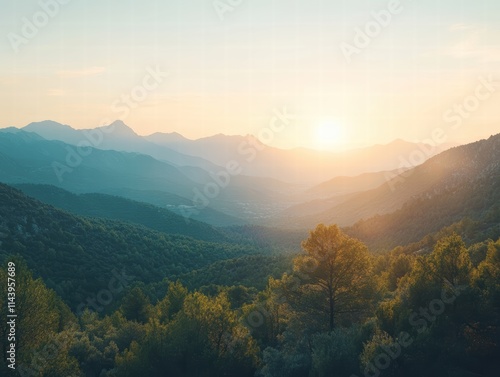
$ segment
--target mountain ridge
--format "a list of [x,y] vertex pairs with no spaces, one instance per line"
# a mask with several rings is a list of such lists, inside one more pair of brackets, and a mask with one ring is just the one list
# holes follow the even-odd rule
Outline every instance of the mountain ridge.
[[[84,133],[99,131],[107,136],[97,147],[103,149],[121,150],[148,154],[155,158],[180,166],[196,166],[213,173],[218,171],[230,161],[238,161],[247,176],[273,177],[286,182],[296,183],[319,184],[327,178],[324,172],[331,172],[329,176],[355,174],[397,169],[400,164],[399,157],[409,155],[412,151],[423,149],[430,151],[426,157],[431,157],[449,146],[440,144],[434,148],[426,144],[409,142],[399,139],[383,144],[343,151],[319,151],[306,148],[286,150],[262,144],[254,135],[230,135],[218,134],[193,140],[186,138],[179,133],[166,134],[157,132],[147,136],[140,136],[132,129],[118,120],[116,134],[107,126],[84,130],[67,129],[61,134],[45,129],[42,123],[33,123],[28,126],[30,131],[37,131],[40,135],[74,144],[87,140]],[[50,121],[49,126],[56,122]],[[296,171],[301,171],[300,177]]]
[[[350,196],[345,201],[319,213],[296,219],[300,227],[309,227],[319,222],[336,223],[347,227],[362,240],[369,240],[373,243],[377,234],[386,240],[391,238],[387,233],[393,228],[402,233],[406,228],[415,230],[416,235],[423,236],[468,216],[477,218],[482,210],[485,214],[496,203],[500,202],[500,198],[495,190],[500,182],[500,133],[485,139],[462,146],[452,148],[430,159],[421,165],[393,178],[377,188]],[[423,207],[428,208],[429,216],[447,218],[445,222],[435,221],[421,213]],[[418,214],[420,221],[412,221],[413,216],[409,213],[408,207]],[[415,241],[417,239],[406,236],[405,240]],[[416,230],[419,226],[427,231]],[[403,242],[403,238],[396,239],[399,243]],[[448,203],[443,207],[439,202]],[[440,208],[440,212],[436,212],[435,208]],[[429,228],[430,223],[436,223]],[[432,207],[430,203],[435,203]]]

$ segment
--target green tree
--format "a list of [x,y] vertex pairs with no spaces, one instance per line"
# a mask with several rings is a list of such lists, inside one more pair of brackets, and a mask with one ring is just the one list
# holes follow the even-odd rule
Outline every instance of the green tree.
[[363,350],[363,344],[368,341],[373,331],[374,323],[370,322],[363,326],[357,325],[347,328],[338,327],[331,332],[318,334],[313,337],[312,346],[312,357],[311,376],[318,377],[331,377],[334,370],[336,375],[341,376],[351,376],[358,370],[359,364],[359,356]]
[[171,282],[168,287],[167,293],[163,299],[159,301],[155,308],[156,314],[158,318],[162,323],[166,323],[173,319],[173,318],[182,308],[184,301],[188,294],[188,290],[178,281],[175,283]]
[[495,309],[495,313],[497,316],[500,312],[500,239],[496,242],[490,241],[488,245],[486,259],[479,264],[475,278],[475,285],[480,288],[487,302],[491,304]]
[[151,311],[151,307],[149,299],[139,287],[134,287],[124,298],[121,307],[121,311],[126,319],[136,321],[140,323],[145,323],[148,321]]
[[[53,340],[57,338],[58,332],[70,327],[76,320],[67,307],[57,296],[54,291],[47,288],[41,279],[34,279],[23,259],[15,257],[8,260],[0,270],[1,293],[0,298],[0,315],[6,319],[8,306],[6,301],[7,295],[7,283],[9,277],[15,280],[15,314],[19,315],[15,319],[16,326],[15,339],[17,355],[17,365],[40,374],[48,365],[48,357],[44,356],[47,348],[54,348]],[[2,340],[7,339],[7,334],[10,328],[5,320],[0,325],[0,335]],[[57,348],[52,357],[63,362],[66,346]],[[2,354],[7,355],[7,346],[11,342],[1,341]],[[2,371],[4,358],[2,357],[0,363],[0,371]],[[13,263],[15,267],[15,275],[9,276],[9,272],[13,274]],[[73,361],[65,360],[69,364],[74,365]]]
[[470,282],[470,274],[472,269],[472,265],[469,254],[461,237],[456,234],[454,234],[439,241],[435,247],[430,261],[434,268],[434,273],[442,279],[444,279],[455,285],[460,284],[465,284]]
[[367,289],[370,275],[371,265],[368,250],[363,243],[346,235],[336,225],[326,226],[320,223],[314,231],[310,231],[310,236],[302,244],[303,249],[307,252],[307,256],[302,256],[295,259],[295,272],[299,275],[305,276],[309,288],[320,292],[326,303],[326,310],[328,314],[330,332],[334,329],[336,315],[342,313],[351,313],[361,310],[361,305],[366,299]]
[[400,254],[396,256],[391,256],[390,263],[388,271],[388,286],[389,290],[393,291],[397,288],[399,280],[408,273],[412,271],[413,258],[405,254]]
[[[266,346],[275,346],[279,335],[285,330],[290,312],[290,307],[284,293],[286,281],[275,279],[271,277],[268,280],[268,285],[266,289],[258,294],[253,303],[245,305],[242,308],[244,323],[251,331],[254,338],[258,340],[261,345]],[[284,278],[286,280],[287,276],[285,273]]]

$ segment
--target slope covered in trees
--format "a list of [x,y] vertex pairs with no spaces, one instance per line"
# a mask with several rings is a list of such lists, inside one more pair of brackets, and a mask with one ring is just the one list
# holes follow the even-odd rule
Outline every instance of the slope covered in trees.
[[115,196],[100,194],[74,194],[54,186],[46,185],[20,184],[13,186],[18,188],[28,195],[48,204],[82,216],[97,217],[128,222],[142,225],[155,230],[169,234],[180,234],[207,241],[225,242],[229,239],[214,227],[210,225],[191,219],[187,220],[183,217],[168,210],[145,203],[138,202]]
[[389,250],[399,245],[405,245],[419,240],[428,234],[437,232],[442,228],[467,218],[476,223],[476,235],[471,235],[475,241],[488,238],[497,239],[500,235],[500,171],[489,176],[455,187],[451,187],[435,195],[423,196],[410,201],[400,209],[390,214],[374,216],[366,220],[361,220],[345,230],[351,235],[362,240],[374,249]]
[[265,251],[251,246],[225,243],[211,243],[179,235],[168,235],[143,227],[115,221],[85,218],[75,216],[27,197],[19,191],[0,183],[0,255],[4,258],[8,255],[22,255],[36,275],[44,278],[48,286],[55,289],[72,307],[105,288],[115,271],[126,270],[126,274],[139,281],[148,282],[160,281],[164,278],[187,273],[217,261]]
[[[495,203],[500,172],[500,133],[487,139],[450,149],[399,175],[393,174],[387,176],[387,182],[374,189],[349,196],[341,203],[325,209],[318,213],[297,218],[287,219],[286,224],[298,227],[312,227],[319,222],[330,223],[336,223],[342,226],[351,226],[362,219],[368,219],[376,215],[390,214],[408,205],[419,199],[431,199],[439,196],[447,197],[459,191],[454,197],[448,199],[448,206],[441,206],[442,216],[451,220],[448,224],[436,224],[435,231],[458,220],[469,212],[485,211]],[[469,200],[461,202],[467,194]],[[463,203],[464,208],[460,214]]]

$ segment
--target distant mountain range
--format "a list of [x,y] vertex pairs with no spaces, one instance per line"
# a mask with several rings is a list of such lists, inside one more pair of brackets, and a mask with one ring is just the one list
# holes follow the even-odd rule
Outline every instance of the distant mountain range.
[[[496,239],[500,236],[500,133],[487,139],[449,150],[427,161],[404,180],[396,178],[394,182],[396,188],[392,194],[395,201],[399,197],[408,197],[400,209],[382,216],[378,215],[358,222],[348,229],[349,233],[363,240],[375,248],[387,249],[417,241],[427,235],[465,219],[471,220],[463,225],[470,234],[465,236],[472,238],[471,242],[489,238]],[[412,194],[409,198],[408,190]],[[411,189],[417,187],[416,191]]]
[[[197,140],[190,140],[177,133],[140,136],[120,121],[94,130],[78,130],[50,121],[29,124],[24,129],[10,128],[0,130],[0,181],[22,188],[27,193],[43,201],[77,214],[126,221],[171,234],[182,234],[206,240],[222,241],[230,234],[232,239],[250,228],[221,233],[215,226],[261,225],[284,229],[296,229],[293,239],[320,222],[340,224],[351,234],[375,247],[384,249],[416,241],[428,234],[468,217],[474,222],[486,218],[484,228],[495,235],[499,198],[500,135],[433,155],[439,149],[398,140],[384,146],[379,145],[335,154],[302,149],[284,150],[262,145],[253,137],[217,135]],[[422,155],[420,166],[409,166],[406,156]],[[292,233],[271,231],[268,239],[286,239]],[[258,234],[269,232],[263,228],[258,230]]]
[[398,170],[367,173],[352,177],[353,176],[339,176],[308,189],[306,192],[311,195],[319,198],[323,197],[327,198],[329,197],[347,194],[355,192],[363,191],[375,188],[388,181],[388,178],[398,175],[406,169],[402,169],[401,172]]
[[246,175],[255,176],[266,176],[289,182],[295,182],[309,185],[322,183],[329,177],[334,177],[344,175],[353,176],[369,172],[377,172],[398,169],[403,166],[412,167],[407,157],[416,151],[426,151],[425,158],[429,158],[449,148],[451,144],[444,144],[434,147],[420,143],[413,143],[398,139],[386,145],[375,145],[370,147],[340,152],[319,151],[302,148],[286,150],[263,145],[258,139],[251,135],[243,136],[228,136],[221,134],[195,140],[189,140],[176,133],[170,134],[157,133],[145,138],[149,141],[187,155],[196,156],[212,162],[218,165],[223,165],[228,161],[236,159],[240,161]]
[[305,185],[319,183],[329,178],[342,175],[351,176],[369,172],[386,171],[400,168],[402,164],[407,164],[408,156],[415,151],[426,150],[426,159],[450,147],[449,143],[433,147],[420,143],[412,143],[401,140],[396,140],[386,145],[377,145],[365,148],[342,152],[332,152],[318,151],[301,148],[285,150],[265,145],[252,135],[241,136],[237,135],[231,136],[220,134],[191,141],[178,133],[157,133],[143,137],[138,135],[121,121],[116,121],[110,125],[93,129],[79,130],[51,121],[45,121],[28,124],[23,130],[37,134],[48,140],[58,140],[73,145],[90,140],[97,141],[93,146],[99,149],[141,153],[176,166],[189,166],[201,168],[210,172],[218,172],[231,161],[236,161],[241,166],[243,175],[257,177],[269,177],[282,181]]
[[22,130],[35,133],[47,140],[58,140],[71,145],[78,145],[82,143],[90,144],[92,147],[103,150],[111,150],[129,152],[134,152],[148,155],[158,160],[170,163],[175,166],[188,166],[199,167],[208,171],[218,171],[218,167],[206,160],[180,153],[172,149],[161,147],[136,134],[130,127],[126,126],[123,122],[118,120],[109,125],[92,129],[76,130],[67,125],[63,125],[53,121],[34,122],[22,128]]
[[[214,181],[209,172],[197,167],[179,167],[144,154],[108,150],[92,149],[89,155],[80,155],[77,148],[63,142],[46,140],[34,133],[11,129],[0,133],[0,181],[13,184],[25,183],[48,184],[60,187],[75,193],[104,193],[123,196],[169,208],[184,216],[183,210],[188,209],[199,203],[194,200],[196,191],[203,193],[207,183]],[[230,213],[238,214],[246,202],[258,201],[262,207],[273,204],[273,200],[278,194],[268,188],[270,180],[255,178],[251,184],[247,184],[248,178],[241,176],[234,178],[227,189],[220,188],[220,195],[210,199],[207,207],[198,209],[189,212],[189,218],[204,220],[217,225],[232,225],[246,223]],[[218,212],[217,207],[225,210],[226,214]]]
[[[500,133],[487,139],[448,150],[416,167],[383,183],[379,187],[361,192],[321,200],[296,206],[294,211],[286,210],[280,219],[275,219],[272,223],[301,228],[310,228],[321,222],[350,226],[348,232],[378,248],[390,248],[398,245],[416,241],[428,234],[435,232],[464,218],[485,222],[484,226],[500,237]],[[297,209],[302,207],[310,209],[303,217]]]
[[423,146],[398,140],[385,146],[379,146],[336,154],[302,149],[286,150],[265,146],[253,137],[217,135],[197,140],[190,140],[177,133],[140,136],[120,121],[95,129],[79,130],[51,121],[44,121],[30,124],[21,129],[11,128],[0,130],[0,181],[14,184],[29,183],[54,185],[75,193],[100,193],[121,196],[167,208],[179,214],[219,226],[262,222],[294,205],[320,197],[325,198],[343,193],[362,191],[375,186],[380,180],[383,173],[370,173],[364,178],[344,178],[344,187],[337,177],[331,182],[308,190],[314,182],[319,182],[341,173],[352,175],[369,172],[381,168],[393,169],[401,166],[400,157]]

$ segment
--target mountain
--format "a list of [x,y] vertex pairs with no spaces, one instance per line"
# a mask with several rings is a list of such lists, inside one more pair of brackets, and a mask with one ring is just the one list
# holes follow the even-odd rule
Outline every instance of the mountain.
[[386,145],[381,145],[341,152],[318,151],[301,148],[287,150],[271,147],[262,143],[254,136],[227,135],[219,134],[195,140],[188,139],[178,133],[156,133],[143,137],[137,134],[121,121],[116,121],[108,126],[99,127],[95,129],[77,130],[53,121],[45,121],[28,124],[23,130],[36,133],[48,140],[58,140],[72,145],[89,144],[99,149],[142,153],[178,167],[198,167],[210,173],[217,173],[233,160],[242,168],[242,175],[257,177],[271,177],[280,181],[306,185],[316,185],[323,181],[326,176],[357,175],[365,173],[398,169],[402,166],[408,167],[413,164],[408,161],[413,152],[423,152],[426,159],[448,148],[448,145],[431,146],[423,143],[412,143],[401,140],[396,140]]
[[345,229],[346,233],[363,241],[373,250],[385,251],[390,250],[399,245],[408,245],[419,241],[430,235],[437,234],[441,229],[449,227],[453,231],[460,233],[468,245],[487,239],[498,239],[500,235],[500,177],[492,178],[480,179],[470,185],[466,185],[431,197],[415,199],[406,204],[400,209],[392,213],[384,215],[377,215],[368,219],[359,221],[353,225]]
[[[375,198],[368,192],[365,197],[357,197],[353,207],[352,198],[346,197],[331,199],[335,196],[366,190],[377,186],[392,173],[383,171],[367,173],[379,167],[401,168],[403,155],[417,151],[424,156],[422,149],[430,156],[439,149],[398,140],[389,144],[339,153],[322,152],[303,149],[283,150],[263,145],[254,137],[218,135],[191,141],[178,134],[155,134],[145,138],[138,135],[121,121],[92,130],[76,130],[52,121],[28,124],[24,130],[36,131],[1,132],[0,145],[5,163],[3,167],[4,181],[10,183],[40,183],[54,185],[76,193],[96,192],[122,196],[168,208],[183,216],[189,211],[189,217],[216,225],[240,224],[246,222],[269,224],[281,213],[293,222],[286,225],[310,228],[319,216],[343,225],[349,225],[362,218],[394,211],[402,205],[405,198],[390,203],[382,202],[379,207],[366,205]],[[193,208],[193,201],[202,202],[220,214],[206,213]],[[336,174],[337,178],[312,187],[308,183]],[[336,216],[332,218],[319,214],[336,205]],[[167,200],[150,197],[163,192],[167,193]],[[74,147],[57,140],[44,140],[39,137],[64,139]],[[374,197],[386,195],[385,189],[381,189]],[[59,164],[59,173],[54,174],[54,164]],[[349,172],[349,177],[338,177],[341,172]],[[228,173],[228,166],[232,166],[236,173]],[[87,148],[91,140],[97,148]],[[78,156],[75,151],[89,156]],[[356,177],[356,172],[365,174]],[[73,164],[78,168],[67,167]]]
[[163,145],[161,144],[168,145],[175,145],[175,143],[187,142],[190,140],[185,137],[179,133],[175,132],[169,133],[165,133],[157,132],[145,137],[145,139],[152,142],[156,144]]
[[[300,203],[294,204],[282,211],[278,216],[282,218],[297,218],[319,214],[327,209],[341,204],[351,198],[355,197],[355,194],[361,192],[378,187],[390,177],[397,175],[398,171],[394,170],[395,171],[366,173],[356,176],[342,176],[331,179],[308,189],[300,195],[295,195],[295,199]],[[270,223],[275,220],[273,218]]]
[[[243,223],[237,219],[241,214],[247,221],[257,221],[261,218],[269,217],[289,205],[288,200],[289,194],[299,191],[295,186],[272,178],[252,177],[246,176],[237,161],[225,161],[221,167],[198,157],[192,157],[152,143],[138,135],[121,121],[117,121],[110,125],[92,130],[75,130],[68,126],[64,126],[54,122],[47,121],[29,124],[22,130],[28,130],[53,141],[61,140],[72,145],[94,145],[97,149],[105,151],[125,151],[155,158],[156,163],[163,162],[176,169],[174,176],[180,174],[190,182],[188,190],[185,184],[173,191],[168,180],[164,182],[169,189],[163,190],[156,185],[142,184],[141,189],[147,191],[165,191],[186,198],[188,202],[167,203],[164,205],[192,205],[192,201],[196,196],[195,189],[202,193],[206,187],[217,184],[218,194],[210,199],[210,206],[228,215],[238,224]],[[211,214],[196,215],[198,219],[208,221],[217,225],[228,225],[231,223],[221,218],[219,221],[210,221]],[[83,192],[107,190],[108,193],[116,193],[117,186],[107,187],[94,187],[94,191],[83,188]],[[140,187],[123,184],[120,190],[136,190]],[[228,173],[228,166],[236,166],[235,172]],[[183,138],[178,134],[171,134],[176,139]],[[44,183],[55,184],[51,182],[32,181],[35,183]],[[224,182],[228,177],[230,173],[230,182]],[[143,170],[147,171],[149,167],[145,166]],[[141,201],[152,202],[141,198]],[[67,185],[62,188],[71,189]],[[54,161],[60,161],[55,156]],[[253,211],[247,208],[253,206]],[[97,178],[96,183],[102,182]]]
[[62,142],[43,140],[36,134],[21,131],[17,133],[10,133],[0,132],[0,179],[12,183],[37,183],[52,184],[76,192],[94,192],[104,189],[115,187],[127,187],[141,189],[145,187],[167,191],[178,195],[184,194],[195,185],[174,166],[154,159],[147,155],[114,151],[105,151],[98,149],[87,149],[81,151]]
[[4,260],[7,256],[20,255],[25,259],[29,267],[63,298],[73,308],[103,289],[115,274],[130,276],[133,281],[148,283],[159,282],[166,278],[175,279],[176,276],[187,273],[219,261],[248,255],[265,254],[268,250],[247,245],[207,242],[180,235],[169,235],[140,226],[122,222],[76,216],[42,203],[25,195],[21,191],[0,183],[0,260]]
[[271,177],[284,181],[312,185],[316,185],[324,181],[326,176],[356,175],[371,172],[387,171],[398,169],[402,166],[410,167],[409,156],[416,151],[424,153],[425,159],[431,157],[448,148],[447,144],[434,147],[423,143],[412,143],[401,140],[396,140],[386,145],[377,145],[370,147],[341,152],[318,151],[301,148],[285,150],[265,145],[252,135],[242,136],[235,135],[231,136],[220,134],[195,140],[181,138],[177,135],[156,133],[145,138],[149,141],[182,153],[206,159],[217,165],[222,165],[231,160],[239,161],[246,175]]
[[168,234],[174,234],[183,235],[206,241],[219,242],[228,242],[228,237],[212,226],[192,219],[188,224],[183,217],[166,209],[120,197],[102,194],[74,194],[54,186],[46,185],[20,184],[14,186],[29,196],[37,199],[42,202],[67,211],[77,215],[102,218],[123,221],[140,225]]
[[[203,186],[213,184],[213,177],[225,173],[228,165],[237,166],[238,172],[231,180],[231,184],[212,200],[212,207],[237,218],[241,212],[249,221],[261,221],[272,217],[278,212],[307,200],[330,197],[338,194],[365,190],[374,187],[384,179],[383,174],[378,172],[399,168],[412,164],[407,159],[416,151],[424,156],[420,163],[446,146],[433,147],[420,143],[411,143],[400,140],[384,145],[335,153],[298,148],[291,150],[285,150],[264,145],[256,138],[250,135],[245,136],[220,134],[191,141],[178,133],[157,133],[144,137],[138,135],[121,121],[116,121],[110,125],[90,130],[75,130],[68,126],[49,121],[29,124],[23,129],[33,132],[47,139],[63,141],[72,145],[91,144],[98,149],[133,152],[150,156],[157,160],[170,164],[191,181]],[[325,176],[357,175],[368,174],[357,178],[336,178],[331,182],[326,182],[302,194],[305,189],[324,181]],[[252,206],[258,210],[247,212],[244,206]],[[147,191],[156,189],[144,186]]]
[[[408,182],[398,181],[398,191],[406,189],[418,180],[425,180],[432,183],[404,204],[402,208],[389,214],[369,218],[358,222],[347,229],[348,233],[362,240],[377,249],[389,249],[398,245],[405,245],[419,240],[428,234],[434,233],[444,227],[449,226],[464,219],[469,219],[461,226],[467,226],[473,243],[486,238],[497,239],[500,235],[500,134],[488,139],[450,150],[430,160],[411,176],[408,178]],[[433,176],[440,176],[440,182],[433,182]]]
[[340,224],[344,226],[351,226],[350,231],[355,236],[379,246],[389,247],[415,241],[426,235],[467,217],[474,219],[489,218],[495,223],[500,200],[499,191],[500,169],[500,134],[471,144],[453,148],[436,156],[419,166],[393,178],[377,188],[350,196],[341,203],[319,213],[293,219],[282,220],[288,225],[294,224],[299,227],[310,227],[320,222]]
[[[28,183],[53,185],[75,193],[104,193],[121,196],[167,208],[178,214],[219,226],[243,224],[250,220],[257,221],[261,218],[270,217],[287,206],[286,197],[289,190],[296,190],[289,184],[268,178],[252,177],[241,175],[231,175],[224,169],[212,174],[198,167],[178,167],[142,154],[95,149],[83,150],[58,141],[43,140],[38,134],[22,131],[16,132],[0,132],[0,181],[13,184]],[[193,208],[195,199],[209,206],[205,208]],[[218,191],[214,197],[209,190],[215,187]]]
[[33,122],[22,128],[23,131],[35,133],[41,136],[47,140],[59,140],[69,144],[76,145],[83,140],[86,140],[81,132],[78,132],[68,125],[64,125],[54,121],[48,120],[38,122]]
[[[146,155],[97,149],[83,150],[84,154],[79,153],[76,147],[57,141],[50,141],[43,139],[37,134],[24,131],[16,132],[0,132],[0,182],[15,184],[28,183],[53,185],[75,193],[104,193],[123,196],[156,205],[156,198],[149,198],[151,192],[156,196],[162,196],[162,208],[167,207],[180,215],[184,215],[183,209],[193,206],[193,189],[203,190],[203,185],[188,178],[179,168]],[[209,221],[213,225],[230,225],[246,223],[245,221],[221,213],[210,206],[217,205],[217,200],[212,200],[209,207],[199,211],[191,212],[189,218]],[[209,174],[203,170],[204,177],[210,178]],[[223,192],[219,201],[224,199]]]
[[23,128],[24,131],[35,133],[48,140],[58,140],[73,145],[78,145],[82,143],[86,145],[90,145],[98,149],[140,153],[148,155],[158,160],[167,162],[178,167],[187,166],[193,166],[201,168],[208,171],[216,171],[220,168],[209,162],[203,159],[179,153],[171,149],[159,146],[146,140],[125,124],[123,121],[117,120],[109,125],[91,129],[75,130],[69,126],[60,124],[52,121],[34,122]]
[[398,174],[397,170],[386,172],[365,173],[357,176],[339,176],[311,188],[306,191],[306,193],[318,198],[326,198],[350,193],[369,190],[377,187],[386,182],[388,176],[393,176]]

